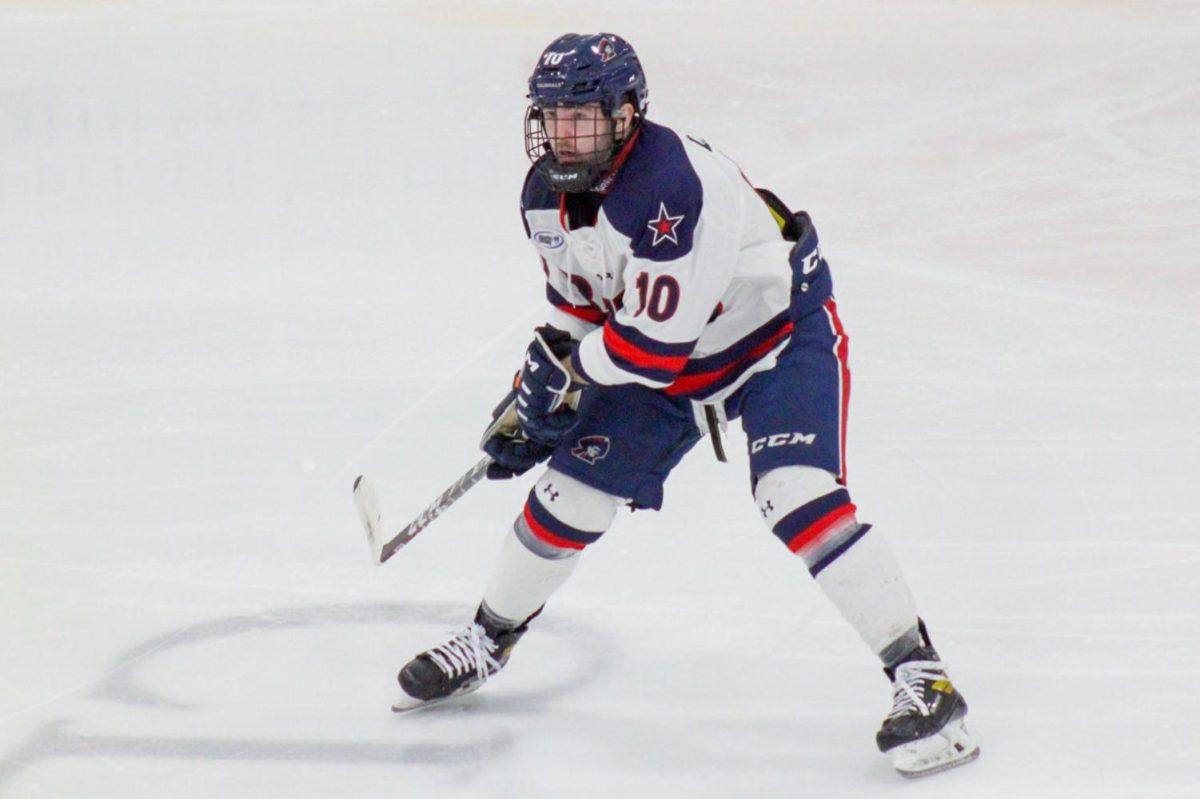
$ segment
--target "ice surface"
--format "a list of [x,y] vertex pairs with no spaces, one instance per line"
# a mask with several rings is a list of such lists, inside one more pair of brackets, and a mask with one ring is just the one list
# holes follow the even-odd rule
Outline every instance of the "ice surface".
[[[1200,797],[1200,134],[1200,4],[1193,2],[758,3],[612,2],[14,2],[0,5],[0,797],[24,797],[643,796]],[[566,29],[623,32],[644,57],[654,117],[705,136],[819,225],[854,344],[849,479],[862,516],[890,537],[971,711],[983,755],[976,764],[911,785],[893,773],[872,742],[891,696],[871,655],[762,525],[746,488],[744,439],[734,433],[727,466],[699,447],[673,477],[662,514],[623,515],[553,602],[496,683],[456,704],[397,719],[389,711],[397,667],[468,617],[529,480],[480,486],[383,568],[372,568],[349,492],[355,474],[370,473],[397,529],[477,459],[476,440],[542,312],[540,274],[517,219],[524,79],[539,48]]]

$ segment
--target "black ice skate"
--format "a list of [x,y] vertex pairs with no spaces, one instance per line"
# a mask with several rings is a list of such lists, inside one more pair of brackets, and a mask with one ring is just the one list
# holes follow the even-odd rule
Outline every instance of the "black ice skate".
[[877,744],[880,750],[890,756],[894,767],[905,777],[917,777],[935,773],[967,763],[978,757],[980,750],[965,728],[967,704],[951,682],[921,622],[920,631],[924,645],[913,649],[895,666],[884,670],[893,684],[894,704],[877,735]]
[[404,695],[391,707],[394,712],[403,713],[434,704],[475,691],[504,666],[513,647],[528,628],[529,619],[516,628],[502,626],[480,606],[471,624],[444,643],[418,655],[406,664],[397,676]]

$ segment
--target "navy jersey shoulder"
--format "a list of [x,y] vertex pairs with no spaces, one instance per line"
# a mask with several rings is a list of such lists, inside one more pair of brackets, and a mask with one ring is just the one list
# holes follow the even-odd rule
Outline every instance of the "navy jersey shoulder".
[[630,239],[634,256],[657,261],[674,260],[690,253],[703,202],[703,194],[701,182],[688,157],[681,138],[670,128],[645,121],[636,142],[603,203],[603,210],[613,227]]
[[522,189],[520,202],[521,218],[527,237],[532,235],[526,215],[527,211],[536,210],[555,209],[559,207],[560,197],[544,180],[538,172],[536,166],[531,166],[526,176]]
[[530,166],[523,185],[521,196],[521,211],[552,209],[559,208],[559,193],[552,189],[541,176],[536,166]]

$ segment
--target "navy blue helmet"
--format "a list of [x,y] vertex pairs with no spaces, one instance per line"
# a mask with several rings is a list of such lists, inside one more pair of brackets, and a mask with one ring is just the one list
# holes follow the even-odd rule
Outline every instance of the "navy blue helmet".
[[[585,191],[594,187],[610,169],[621,145],[630,138],[646,111],[648,104],[648,92],[644,73],[634,49],[622,38],[611,33],[581,34],[570,33],[559,37],[542,52],[529,79],[529,105],[525,127],[527,153],[545,180],[559,191]],[[634,107],[632,124],[626,125],[621,109],[626,102]],[[587,110],[579,107],[596,103]]]

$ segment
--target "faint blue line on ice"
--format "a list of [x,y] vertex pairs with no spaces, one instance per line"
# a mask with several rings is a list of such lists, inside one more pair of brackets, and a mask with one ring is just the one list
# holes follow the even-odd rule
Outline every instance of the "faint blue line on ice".
[[365,593],[342,590],[303,588],[292,586],[275,586],[247,583],[207,580],[193,577],[147,575],[73,564],[35,560],[26,558],[0,557],[0,563],[8,563],[46,568],[51,568],[130,580],[136,580],[226,589],[230,588],[257,591],[264,591],[300,595],[314,595],[378,600],[380,596]]
[[1134,635],[1118,633],[1091,633],[1064,631],[1037,631],[1014,629],[990,628],[950,625],[944,625],[947,632],[976,634],[987,636],[1051,639],[1071,639],[1092,640],[1137,641],[1161,643],[1200,643],[1200,638],[1189,636]]
[[1134,573],[1154,569],[1170,568],[1200,564],[1200,558],[1140,564],[1131,566],[1084,570],[1037,579],[1025,579],[1016,581],[996,583],[975,582],[976,589],[994,590],[999,589],[1021,588],[1076,581],[1095,577]]
[[[22,771],[27,771],[48,782],[54,781],[51,775],[41,770],[40,767],[36,768],[28,762],[18,760],[4,755],[0,755],[0,761],[11,764],[18,767]],[[51,795],[61,797],[66,795],[57,793],[53,794],[46,793],[46,789],[41,786],[32,786],[38,791],[38,795],[51,796]]]
[[159,647],[145,652],[132,660],[122,663],[115,667],[107,670],[94,677],[81,682],[41,700],[6,714],[0,717],[0,725],[54,703],[95,685],[103,681],[113,674],[125,668],[132,663],[150,656],[161,648],[165,648],[171,641],[164,641]]
[[1079,287],[1042,280],[1036,280],[989,272],[983,272],[952,266],[927,258],[913,258],[898,255],[894,252],[878,250],[872,247],[852,246],[838,248],[844,253],[843,262],[849,261],[859,268],[885,270],[892,273],[901,272],[925,279],[960,285],[973,290],[982,290],[1016,295],[1026,299],[1036,299],[1091,308],[1107,312],[1149,316],[1159,320],[1164,319],[1194,323],[1198,321],[1196,317],[1168,312],[1158,309],[1146,309],[1107,300],[1078,296]]
[[[1110,547],[1165,547],[1200,551],[1200,544],[1164,541],[1043,541],[1018,540],[1014,541],[982,541],[974,540],[969,542],[936,540],[923,542],[904,542],[903,547],[926,547],[940,549],[952,548],[977,549],[981,547],[990,547],[1014,549],[1043,548],[1085,548]],[[1193,514],[1187,514],[1184,518],[1191,518]]]
[[1141,52],[1159,50],[1170,37],[1164,36],[1152,42],[1134,47],[1109,57],[1054,76],[1034,84],[1023,84],[1012,90],[989,95],[982,99],[960,104],[933,114],[922,114],[914,119],[858,135],[826,149],[808,158],[796,161],[767,177],[767,183],[777,182],[785,176],[810,165],[827,161],[841,153],[852,152],[867,144],[893,138],[898,135],[918,130],[968,112],[1017,100],[1039,91],[1084,77],[1117,63],[1134,63],[1129,60]]
[[[418,398],[408,403],[405,410],[390,420],[371,440],[350,456],[339,470],[345,472],[357,461],[374,448],[417,408],[422,405],[441,391],[445,391],[451,379],[462,375],[479,359],[493,348],[497,341],[501,341],[510,333],[521,326],[527,326],[541,315],[542,311],[535,309],[517,318],[498,334],[489,336],[485,344],[469,356],[458,361],[459,367],[441,374],[441,379],[437,380]],[[479,425],[481,429],[486,426],[484,419],[479,419]],[[397,404],[403,399],[398,397]]]

